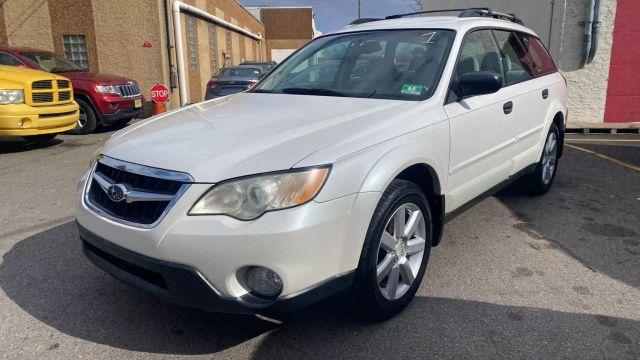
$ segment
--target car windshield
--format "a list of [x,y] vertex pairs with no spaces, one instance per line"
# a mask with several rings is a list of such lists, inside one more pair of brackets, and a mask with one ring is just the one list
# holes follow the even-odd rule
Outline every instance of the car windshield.
[[430,96],[437,84],[448,55],[454,35],[452,30],[444,30],[415,29],[417,30],[384,30],[331,35],[316,39],[288,58],[250,92],[332,96],[361,97],[406,100],[424,100]]
[[48,72],[58,73],[59,72],[85,71],[87,70],[69,61],[64,58],[53,53],[45,52],[30,52],[26,53],[21,53],[21,55],[31,61],[41,69]]
[[222,78],[230,78],[234,77],[241,78],[247,78],[256,79],[260,78],[261,72],[259,68],[247,67],[237,67],[233,68],[226,68],[221,71],[217,77]]

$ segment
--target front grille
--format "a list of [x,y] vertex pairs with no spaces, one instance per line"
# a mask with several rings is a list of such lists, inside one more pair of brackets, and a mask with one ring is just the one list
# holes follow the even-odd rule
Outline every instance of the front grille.
[[66,80],[57,80],[57,82],[58,88],[63,89],[69,88],[70,86],[70,82]]
[[32,83],[32,89],[52,89],[52,81],[50,80],[42,80],[40,81],[36,81]]
[[125,85],[117,85],[116,88],[121,96],[124,97],[135,97],[141,95],[140,90],[137,85],[133,84],[129,84]]
[[32,95],[32,99],[33,103],[44,103],[53,102],[53,93],[49,92],[45,93],[33,93]]
[[[169,205],[170,201],[137,201],[129,203],[125,201],[115,202],[110,199],[106,192],[94,178],[91,183],[87,196],[87,200],[94,206],[100,210],[113,217],[132,223],[146,225],[153,224],[160,219]],[[181,188],[186,182],[144,175],[128,171],[122,167],[118,168],[106,164],[102,162],[98,162],[95,171],[95,173],[107,178],[112,183],[122,184],[136,191],[177,196]]]
[[61,101],[66,101],[70,100],[71,97],[70,92],[66,91],[64,92],[59,92],[58,95],[58,100]]

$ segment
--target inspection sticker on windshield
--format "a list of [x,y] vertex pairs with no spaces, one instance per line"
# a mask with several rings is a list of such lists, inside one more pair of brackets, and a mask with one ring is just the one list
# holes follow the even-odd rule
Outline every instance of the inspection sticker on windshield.
[[404,84],[403,84],[401,92],[402,94],[415,95],[419,95],[422,93],[423,87],[422,85]]

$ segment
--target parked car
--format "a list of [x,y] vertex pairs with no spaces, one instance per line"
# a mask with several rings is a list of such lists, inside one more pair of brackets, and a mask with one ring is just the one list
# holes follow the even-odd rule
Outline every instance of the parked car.
[[57,134],[74,128],[79,116],[79,106],[73,99],[73,90],[70,80],[64,77],[41,71],[0,65],[0,136],[15,136],[24,137],[27,141],[39,143],[47,142],[54,138]]
[[209,100],[215,98],[229,95],[248,90],[258,82],[264,73],[259,67],[251,66],[233,66],[219,69],[209,81],[206,86],[205,100]]
[[252,61],[244,61],[239,65],[243,65],[256,66],[260,68],[262,72],[266,74],[268,72],[274,68],[277,64],[277,62],[273,61],[266,62]]
[[177,303],[214,311],[250,313],[291,309],[350,288],[364,305],[358,308],[380,319],[397,314],[413,298],[425,274],[432,247],[440,243],[445,223],[478,201],[514,181],[529,194],[545,194],[552,186],[562,151],[566,116],[566,83],[536,34],[512,16],[479,9],[469,9],[456,16],[403,18],[365,22],[316,38],[288,58],[248,92],[186,107],[153,121],[144,121],[113,135],[97,154],[78,188],[77,219],[85,254],[93,263],[120,279]]
[[80,107],[80,117],[75,128],[72,132],[79,134],[88,134],[95,130],[98,125],[111,125],[125,123],[142,114],[144,99],[137,83],[133,80],[118,76],[101,73],[95,73],[82,68],[60,56],[51,52],[28,48],[16,48],[0,47],[0,64],[24,67],[46,71],[65,76],[71,80],[75,91],[75,99]]

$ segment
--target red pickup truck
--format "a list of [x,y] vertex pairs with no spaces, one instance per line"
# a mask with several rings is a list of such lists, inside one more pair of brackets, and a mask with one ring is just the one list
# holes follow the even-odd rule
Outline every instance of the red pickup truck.
[[72,132],[79,134],[87,134],[95,130],[98,125],[103,125],[107,126],[126,122],[142,114],[144,99],[137,83],[133,80],[118,76],[100,73],[93,73],[52,52],[28,48],[18,48],[0,47],[0,65],[9,65],[37,69],[59,74],[71,80],[74,91],[74,97],[80,108],[80,117],[76,127]]

